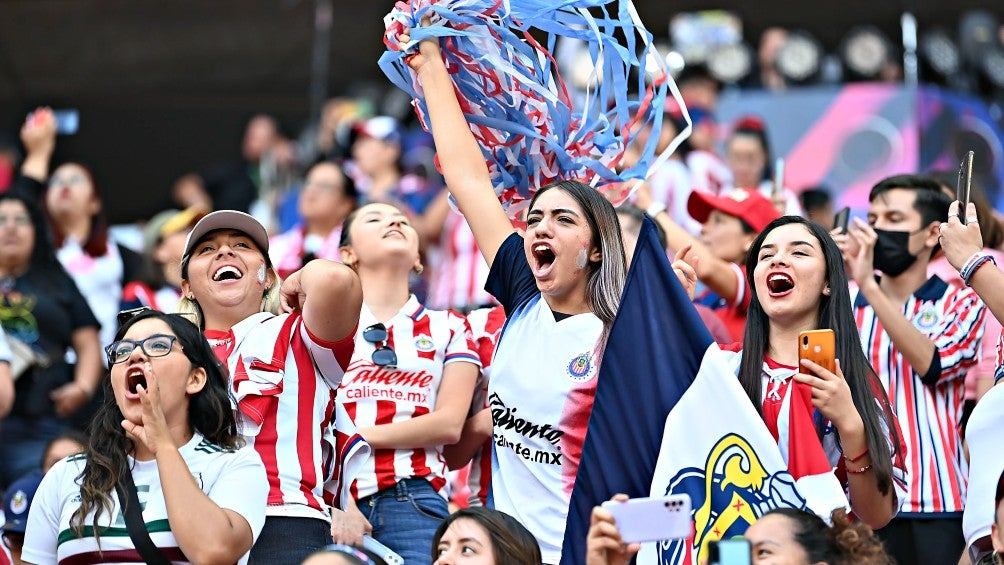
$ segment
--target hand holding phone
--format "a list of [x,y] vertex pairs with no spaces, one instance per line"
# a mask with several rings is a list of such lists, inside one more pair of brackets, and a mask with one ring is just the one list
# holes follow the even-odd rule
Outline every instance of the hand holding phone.
[[967,211],[968,205],[971,199],[971,182],[974,152],[969,150],[960,164],[957,186],[957,199],[960,203],[958,215],[958,219],[963,225],[967,225]]
[[832,373],[836,373],[835,354],[835,332],[831,329],[802,331],[798,336],[799,371],[805,373],[800,360],[807,359],[823,367]]
[[603,502],[601,506],[613,515],[622,540],[626,543],[644,542],[687,538],[692,533],[691,502],[689,495],[679,494],[660,497],[650,497],[630,499],[624,502],[614,501]]
[[835,214],[833,229],[839,229],[841,234],[847,234],[848,227],[850,216],[850,207],[844,207]]

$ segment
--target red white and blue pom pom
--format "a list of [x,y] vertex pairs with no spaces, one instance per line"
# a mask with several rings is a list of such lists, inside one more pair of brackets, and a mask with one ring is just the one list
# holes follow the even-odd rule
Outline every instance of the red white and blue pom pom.
[[[409,27],[412,41],[406,48],[414,50],[421,39],[438,36],[462,108],[485,157],[496,193],[511,218],[516,218],[537,189],[557,180],[574,179],[598,188],[616,204],[625,199],[637,182],[663,161],[688,134],[691,128],[682,131],[662,156],[655,155],[664,104],[670,94],[683,106],[681,97],[630,0],[401,0],[385,19],[387,52],[380,59],[380,67],[394,84],[413,96],[420,121],[428,129],[424,96],[406,60],[408,52],[398,52],[396,36]],[[552,55],[558,38],[578,39],[586,44],[595,70],[582,104],[575,108]],[[632,148],[641,155],[632,167],[621,167],[621,161],[643,123],[652,123],[652,132],[644,148]],[[427,15],[432,25],[419,26]],[[547,36],[543,45],[534,37]]]

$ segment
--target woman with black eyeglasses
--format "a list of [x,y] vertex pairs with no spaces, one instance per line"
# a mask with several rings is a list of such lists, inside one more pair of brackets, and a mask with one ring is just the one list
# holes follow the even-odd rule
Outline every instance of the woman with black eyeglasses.
[[323,490],[325,481],[333,476],[335,434],[332,425],[335,393],[351,357],[362,297],[358,276],[343,265],[317,258],[282,282],[269,260],[267,231],[254,217],[238,211],[222,210],[203,217],[189,234],[182,263],[182,299],[178,312],[191,314],[229,370],[242,433],[264,462],[270,485],[264,530],[251,552],[251,563],[297,564],[330,541],[330,514]]
[[427,310],[408,289],[410,271],[421,271],[418,234],[402,211],[392,205],[376,203],[361,207],[347,218],[342,232],[341,255],[343,263],[357,271],[363,288],[363,304],[352,360],[339,389],[338,402],[373,450],[358,477],[347,486],[357,507],[333,516],[332,533],[335,543],[358,544],[367,531],[410,564],[430,563],[432,534],[449,512],[443,493],[447,468],[442,454],[443,446],[458,442],[467,413],[480,366],[466,319],[452,312]]
[[[110,377],[104,380],[104,401],[91,424],[89,441],[84,453],[64,459],[47,472],[32,500],[22,557],[28,563],[108,562],[131,563],[243,563],[264,522],[268,488],[264,467],[254,451],[243,446],[232,409],[226,373],[197,327],[181,316],[146,310],[127,322],[106,349]],[[140,532],[150,538],[144,546]]]

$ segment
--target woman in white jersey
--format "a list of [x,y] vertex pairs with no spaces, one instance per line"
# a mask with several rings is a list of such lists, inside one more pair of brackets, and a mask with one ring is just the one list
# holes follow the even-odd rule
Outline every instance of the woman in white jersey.
[[442,450],[459,439],[471,400],[480,365],[466,318],[452,312],[427,310],[408,289],[411,270],[421,271],[418,233],[401,210],[389,204],[375,203],[361,207],[347,218],[341,237],[341,260],[357,272],[363,289],[363,303],[353,356],[339,390],[337,401],[373,450],[359,475],[348,486],[356,507],[333,515],[332,537],[339,543],[360,543],[364,528],[371,530],[373,537],[403,557],[406,563],[430,563],[433,533],[449,513],[444,493],[447,469]]
[[[562,181],[539,189],[529,204],[525,237],[517,235],[495,195],[484,158],[460,108],[437,41],[427,39],[409,61],[424,89],[437,150],[447,185],[469,223],[491,271],[486,287],[504,306],[509,319],[494,358],[487,411],[481,414],[493,420],[494,451],[491,504],[522,522],[539,539],[544,563],[558,563],[568,508],[595,389],[599,359],[623,289],[626,268],[618,221],[613,207],[595,189],[574,181]],[[403,45],[411,38],[403,34],[399,39]]]
[[[744,265],[751,279],[751,298],[743,347],[730,355],[741,384],[786,454],[789,468],[819,452],[825,457],[845,492],[854,516],[875,529],[884,526],[897,512],[905,496],[906,474],[898,424],[882,387],[861,348],[857,327],[854,321],[843,260],[833,239],[817,225],[798,216],[785,216],[770,223],[753,242]],[[835,333],[836,373],[804,359],[799,367],[799,335],[801,331],[831,328]]]
[[215,563],[246,562],[246,555],[262,527],[268,487],[262,463],[253,451],[244,447],[232,410],[225,371],[197,327],[183,317],[150,310],[140,313],[118,330],[115,341],[106,348],[111,377],[104,380],[104,401],[91,424],[89,441],[84,453],[60,461],[46,474],[32,502],[22,559],[30,563],[93,562],[141,563],[147,560],[129,535],[120,494],[135,489],[144,525],[157,552],[170,562]]
[[[178,311],[191,313],[230,373],[242,433],[263,461],[270,484],[265,526],[251,554],[251,562],[299,564],[309,554],[330,542],[330,517],[322,486],[331,473],[334,456],[333,410],[335,392],[350,358],[362,299],[357,275],[345,266],[321,259],[313,260],[282,283],[269,260],[267,231],[250,215],[230,210],[213,212],[200,220],[189,234],[182,263],[182,299]],[[277,315],[280,301],[289,312]]]

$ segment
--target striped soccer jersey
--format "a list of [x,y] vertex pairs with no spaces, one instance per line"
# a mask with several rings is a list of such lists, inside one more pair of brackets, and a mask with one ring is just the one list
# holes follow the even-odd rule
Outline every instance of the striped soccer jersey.
[[883,325],[858,288],[852,291],[855,316],[863,349],[889,396],[889,401],[899,420],[907,449],[906,463],[909,479],[907,496],[901,507],[901,514],[927,514],[963,511],[965,503],[968,466],[962,451],[960,428],[964,398],[964,378],[967,370],[978,362],[986,307],[970,288],[950,285],[935,276],[922,285],[906,302],[903,313],[916,329],[930,338],[937,349],[941,372],[927,378],[916,373],[886,332]]
[[[789,408],[793,377],[799,368],[780,364],[765,356],[762,368],[761,392],[762,390],[761,411],[768,429],[777,441],[787,462],[791,462],[792,456],[789,450],[793,438],[804,437],[806,433],[813,435],[817,433],[814,426],[811,430],[792,430],[790,424]],[[826,430],[820,443],[828,461],[849,499],[850,495],[844,455],[831,425],[827,420]],[[893,472],[892,481],[898,501],[903,501],[907,495],[908,477],[906,469],[902,439],[899,445],[894,445],[887,423],[883,420],[883,429],[893,456]],[[739,375],[742,351],[736,343],[724,353],[736,375]],[[852,457],[857,454],[848,454]]]
[[[388,334],[386,345],[395,351],[398,361],[395,369],[374,365],[372,356],[378,344],[366,342],[363,329],[379,321],[364,303],[360,316],[360,329],[355,338],[355,352],[338,392],[337,401],[357,428],[401,422],[435,411],[444,366],[458,362],[480,364],[466,320],[460,315],[447,311],[428,310],[412,295],[402,309],[385,324]],[[404,479],[425,477],[436,491],[442,491],[446,483],[446,466],[441,446],[411,449],[374,449],[350,487],[351,494],[357,500],[371,495]]]
[[[494,352],[506,320],[504,307],[498,306],[493,308],[484,308],[473,311],[467,317],[482,365],[481,375],[472,400],[471,415],[488,407],[488,384],[490,380],[491,363]],[[481,451],[475,455],[470,464],[470,471],[466,481],[470,491],[468,504],[472,506],[482,506],[486,504],[491,480],[491,456],[492,442],[488,440]]]
[[495,299],[483,289],[489,270],[468,224],[462,215],[451,211],[447,217],[440,242],[430,255],[432,267],[427,301],[430,308],[439,309],[462,308],[493,303]]
[[267,514],[271,516],[306,517],[330,520],[323,493],[323,485],[333,472],[335,444],[333,426],[334,396],[353,351],[352,335],[336,343],[324,342],[312,336],[298,313],[275,316],[269,313],[258,313],[234,325],[229,332],[205,332],[218,357],[226,360],[236,398],[239,429],[264,462],[269,482]]
[[[92,525],[95,510],[84,519],[84,537],[78,538],[69,525],[72,515],[80,507],[80,485],[78,477],[84,468],[86,456],[74,455],[56,464],[44,477],[32,503],[27,525],[23,559],[32,563],[105,563],[140,564],[144,562],[130,537],[117,495],[113,490],[110,494],[113,506],[111,514],[104,512],[99,519],[99,539],[95,539]],[[267,489],[265,471],[258,456],[248,447],[231,452],[215,445],[197,433],[179,451],[203,492],[221,508],[233,510],[247,520],[256,540],[264,524]],[[128,459],[142,510],[142,516],[153,543],[174,563],[188,563],[171,530],[156,460],[138,461]],[[247,553],[239,562],[247,563]]]

